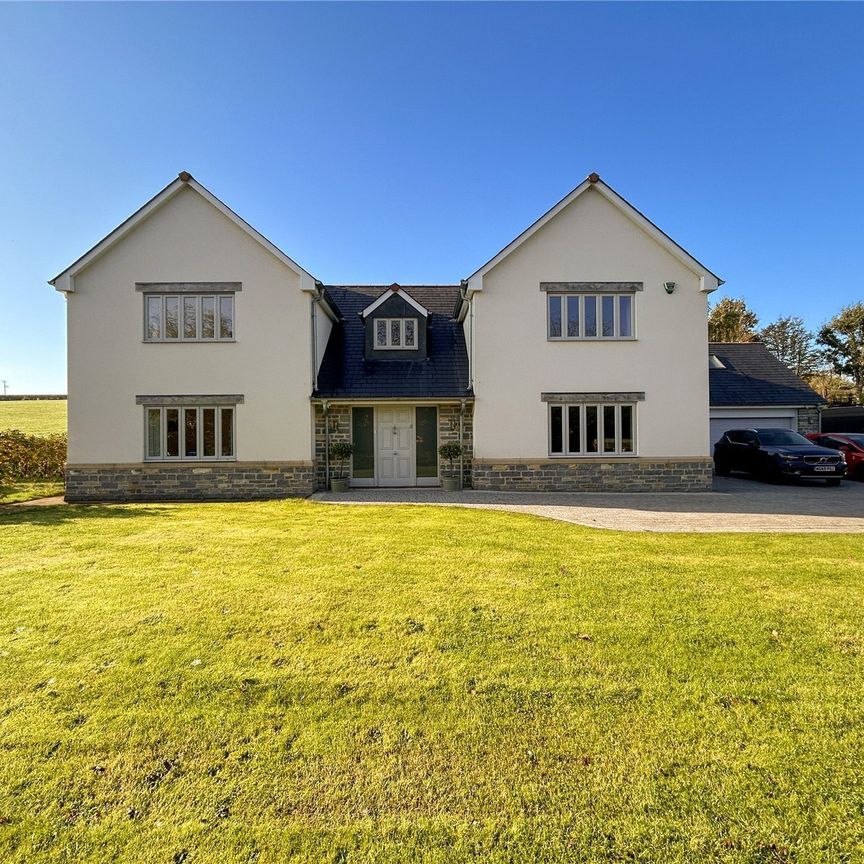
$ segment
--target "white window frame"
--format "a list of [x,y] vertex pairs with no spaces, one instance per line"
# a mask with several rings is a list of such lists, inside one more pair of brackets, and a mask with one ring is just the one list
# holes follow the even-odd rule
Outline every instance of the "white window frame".
[[[637,420],[637,402],[550,402],[547,406],[547,444],[549,456],[553,458],[580,458],[635,457],[638,453]],[[598,443],[601,449],[605,440],[604,419],[604,409],[610,407],[615,408],[615,450],[587,452],[587,439],[586,409],[590,407],[597,408]],[[632,451],[621,451],[621,408],[631,408],[631,425]],[[569,451],[569,408],[579,408],[579,451]],[[553,408],[560,408],[562,412],[562,452],[553,452],[552,439],[553,427],[552,412]]]
[[[237,429],[237,413],[235,404],[187,404],[171,405],[144,405],[144,462],[221,462],[236,461],[238,444]],[[209,409],[215,410],[215,456],[203,456],[203,431],[202,412]],[[178,410],[178,456],[167,456],[167,429],[166,410]],[[196,410],[196,456],[185,456],[185,424],[184,419],[186,410]],[[160,456],[149,455],[149,411],[160,411]],[[229,456],[222,456],[222,410],[232,410],[233,453]]]
[[[373,350],[382,350],[413,351],[418,350],[419,344],[419,319],[412,317],[385,318],[381,317],[377,317],[372,319],[374,329],[372,334],[373,340]],[[410,346],[405,345],[405,323],[408,321],[414,321],[414,344]],[[402,344],[396,345],[391,344],[391,322],[399,322],[400,341]],[[387,345],[382,345],[378,343],[378,322],[386,322],[386,335]]]
[[[143,341],[149,343],[176,343],[180,342],[209,343],[219,342],[224,343],[235,342],[237,333],[236,324],[236,306],[234,293],[221,292],[214,294],[205,292],[198,294],[165,292],[167,293],[146,293],[142,295],[144,299]],[[165,336],[166,313],[166,301],[169,298],[178,300],[178,336],[169,338]],[[192,337],[185,337],[184,315],[185,303],[190,299],[195,301],[196,317],[196,336]],[[152,299],[160,300],[160,331],[157,339],[149,336],[149,306]],[[214,336],[203,337],[203,301],[206,299],[214,301]],[[229,299],[231,306],[231,337],[220,337],[221,325],[220,307],[222,299]]]
[[[636,294],[631,292],[565,293],[551,292],[546,294],[546,307],[547,341],[636,341]],[[585,336],[585,298],[593,298],[596,304],[597,335]],[[603,298],[613,298],[613,336],[602,336],[603,315],[602,317]],[[568,335],[568,299],[577,299],[579,311],[579,335],[572,336]],[[551,320],[551,298],[559,298],[561,306],[561,336],[552,335]],[[630,298],[630,335],[621,336],[621,303],[618,298]]]

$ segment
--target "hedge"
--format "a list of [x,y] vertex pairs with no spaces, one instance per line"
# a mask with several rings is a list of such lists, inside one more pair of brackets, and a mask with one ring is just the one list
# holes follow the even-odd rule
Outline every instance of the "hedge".
[[66,460],[67,446],[66,434],[55,434],[43,436],[30,435],[17,430],[0,430],[0,480],[55,480],[62,479]]

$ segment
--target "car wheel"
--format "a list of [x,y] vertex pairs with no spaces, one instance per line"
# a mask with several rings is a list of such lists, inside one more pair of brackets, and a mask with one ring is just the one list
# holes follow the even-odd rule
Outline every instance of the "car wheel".
[[826,480],[826,485],[836,487],[841,484],[841,478],[830,478]]
[[731,470],[727,464],[722,462],[715,462],[715,473],[719,476],[728,476],[731,474]]

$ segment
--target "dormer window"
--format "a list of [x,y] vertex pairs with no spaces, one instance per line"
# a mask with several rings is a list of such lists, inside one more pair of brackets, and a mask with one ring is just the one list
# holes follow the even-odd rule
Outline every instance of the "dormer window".
[[375,318],[375,350],[417,350],[417,318]]
[[417,362],[427,359],[429,318],[431,313],[399,285],[395,284],[387,289],[361,312],[365,330],[365,360],[370,361],[406,361]]

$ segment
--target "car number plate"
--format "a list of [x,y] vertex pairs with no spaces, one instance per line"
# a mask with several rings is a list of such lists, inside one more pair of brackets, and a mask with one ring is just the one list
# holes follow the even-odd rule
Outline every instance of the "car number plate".
[[818,472],[832,472],[835,470],[834,466],[814,466],[814,470]]

